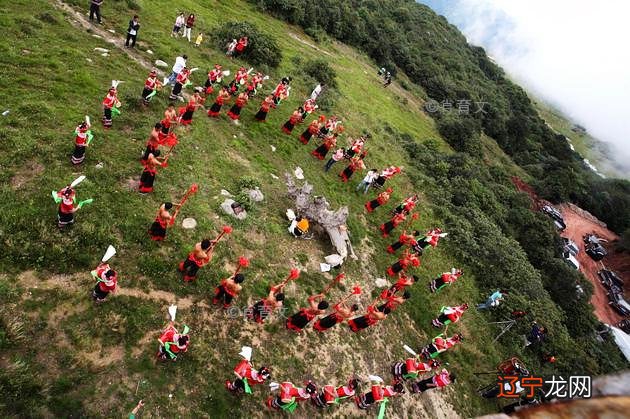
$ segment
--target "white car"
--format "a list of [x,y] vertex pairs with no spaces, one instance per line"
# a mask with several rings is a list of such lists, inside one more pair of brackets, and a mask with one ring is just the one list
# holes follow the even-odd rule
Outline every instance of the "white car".
[[577,270],[581,269],[580,268],[580,264],[573,254],[568,250],[564,251],[562,255],[564,260],[568,265]]

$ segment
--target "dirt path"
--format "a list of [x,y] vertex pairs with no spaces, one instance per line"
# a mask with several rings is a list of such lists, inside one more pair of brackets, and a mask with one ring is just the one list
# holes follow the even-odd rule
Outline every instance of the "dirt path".
[[[87,293],[94,281],[88,273],[82,273],[70,275],[49,275],[44,279],[38,278],[33,271],[26,271],[18,276],[18,282],[23,286],[27,288],[43,289],[47,290],[54,289],[63,289],[75,292],[83,292]],[[121,286],[116,291],[115,295],[128,296],[148,300],[164,302],[177,305],[181,309],[189,309],[194,305],[205,308],[211,308],[205,302],[196,302],[190,297],[181,298],[172,293],[166,291],[153,289],[146,291],[140,289]]]
[[[135,50],[124,47],[125,38],[124,38],[123,34],[114,34],[108,31],[102,26],[91,23],[86,15],[60,0],[55,0],[54,5],[59,9],[69,14],[70,18],[69,21],[73,26],[86,29],[97,35],[106,42],[111,44],[119,49],[127,55],[131,59],[145,68],[149,70],[153,68],[154,64],[138,54]],[[158,73],[162,76],[164,75],[162,71],[158,69]]]
[[[580,264],[580,271],[590,280],[594,287],[594,292],[591,301],[595,309],[595,313],[599,320],[608,324],[615,324],[623,318],[611,308],[608,303],[607,292],[598,279],[597,272],[602,268],[602,264],[591,259],[584,250],[582,237],[586,234],[592,233],[611,242],[618,239],[617,235],[603,226],[601,222],[595,219],[592,215],[580,214],[581,210],[569,205],[561,205],[557,207],[561,212],[567,225],[567,227],[562,236],[567,237],[574,241],[580,249],[577,258]],[[602,260],[605,263],[607,259]]]

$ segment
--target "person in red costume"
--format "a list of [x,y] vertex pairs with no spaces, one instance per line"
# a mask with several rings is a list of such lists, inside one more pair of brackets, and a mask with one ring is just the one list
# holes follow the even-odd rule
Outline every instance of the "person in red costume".
[[351,319],[347,322],[350,328],[355,333],[362,330],[374,325],[380,321],[386,318],[391,311],[391,309],[386,307],[381,312],[376,305],[371,305],[367,308],[367,312],[365,315]]
[[324,294],[316,294],[318,295],[313,295],[308,298],[309,308],[302,308],[295,314],[289,317],[286,322],[286,326],[287,328],[296,332],[300,332],[317,316],[324,313],[329,306],[328,302],[324,300]]
[[104,301],[110,292],[115,292],[116,290],[118,277],[116,271],[110,268],[109,264],[105,263],[100,263],[95,270],[91,272],[92,275],[97,281],[92,293],[92,297],[95,302],[99,303]]
[[248,37],[246,36],[242,36],[238,41],[235,47],[233,54],[234,57],[237,57],[243,54],[248,45]]
[[139,188],[139,192],[142,194],[153,192],[153,186],[154,182],[157,172],[157,167],[166,167],[168,160],[168,155],[160,160],[160,150],[155,150],[147,156],[147,160],[144,164],[144,168],[140,178]]
[[208,239],[205,239],[195,245],[194,249],[189,254],[186,260],[179,263],[178,270],[183,273],[183,280],[186,282],[190,282],[195,280],[199,269],[211,261],[213,254],[214,247],[212,241]]
[[413,195],[413,196],[407,198],[393,210],[393,214],[401,214],[399,213],[409,214],[415,207],[418,200],[419,199],[417,195]]
[[284,382],[280,384],[280,391],[278,396],[274,397],[269,397],[266,403],[267,407],[276,410],[282,410],[292,412],[297,408],[298,403],[310,399],[316,395],[317,388],[313,383],[309,381],[304,388],[295,387],[291,382]]
[[269,94],[263,101],[259,110],[255,116],[256,120],[260,122],[265,122],[269,111],[273,103],[273,97]]
[[409,266],[416,267],[420,266],[420,260],[417,255],[413,254],[405,253],[399,260],[390,266],[387,270],[387,274],[390,276],[395,276],[401,272],[405,272]]
[[214,90],[214,85],[221,82],[223,77],[222,66],[218,64],[215,64],[214,68],[208,72],[208,76],[204,86],[205,90],[205,94],[208,95],[212,94]]
[[268,295],[257,302],[248,309],[248,318],[258,323],[263,323],[264,321],[273,311],[282,307],[284,299],[284,295],[282,291],[285,285],[284,283],[271,287]]
[[281,128],[283,132],[289,135],[291,134],[296,124],[300,123],[302,120],[303,109],[304,108],[300,107],[298,109],[293,112],[289,119]]
[[332,385],[326,385],[322,387],[322,392],[311,398],[313,405],[319,408],[326,408],[339,403],[340,401],[348,399],[356,395],[356,391],[360,385],[359,380],[353,378],[345,385],[336,387]]
[[442,369],[441,371],[433,376],[424,380],[420,380],[412,384],[412,393],[421,393],[429,389],[434,388],[443,388],[456,381],[456,377],[454,373],[449,373],[446,369]]
[[451,323],[455,323],[459,321],[464,313],[468,308],[468,304],[461,304],[463,305],[453,307],[447,306],[442,308],[440,314],[437,318],[432,320],[432,325],[437,328],[441,328],[443,326],[447,326]]
[[391,220],[381,225],[380,228],[383,237],[388,237],[391,232],[399,225],[406,220],[406,215],[403,213],[393,215]]
[[59,202],[58,215],[58,227],[61,229],[69,225],[74,223],[74,214],[79,208],[75,205],[76,197],[76,193],[72,187],[67,186],[56,193],[57,198],[57,202]]
[[389,200],[393,191],[392,188],[388,188],[387,190],[380,193],[377,196],[374,200],[368,201],[365,205],[366,210],[370,213],[380,206],[385,205]]
[[243,107],[248,103],[249,97],[247,92],[241,92],[238,96],[234,104],[231,108],[227,113],[228,117],[235,121],[239,120],[241,111]]
[[149,74],[144,86],[142,94],[143,105],[147,106],[149,104],[155,94],[154,93],[162,87],[162,83],[159,80],[157,74],[157,69],[153,68]]
[[216,305],[221,303],[223,308],[228,308],[232,303],[234,298],[236,298],[243,288],[240,284],[244,282],[245,278],[243,274],[237,273],[239,274],[234,275],[229,278],[223,279],[219,285],[215,289],[215,294],[213,298],[212,303]]
[[423,362],[416,358],[408,358],[403,362],[398,362],[393,364],[391,368],[392,375],[396,381],[415,379],[420,375],[431,371],[437,368],[442,364],[437,360],[431,360],[427,362]]
[[307,145],[313,135],[317,134],[322,125],[322,124],[325,119],[325,115],[320,115],[318,119],[313,120],[305,130],[300,136],[299,139],[303,144]]
[[263,366],[256,371],[250,361],[244,359],[234,368],[234,372],[237,377],[234,381],[226,380],[225,385],[230,392],[240,394],[244,393],[251,394],[251,386],[263,384],[263,383],[271,378],[271,370],[267,367]]
[[359,308],[357,304],[353,304],[352,306],[349,306],[343,301],[333,306],[333,312],[328,315],[317,320],[313,325],[313,329],[321,332],[325,331],[331,328],[337,324],[342,322],[350,318]]
[[433,294],[439,291],[444,287],[449,286],[456,282],[463,274],[463,270],[454,268],[449,272],[445,272],[439,277],[433,280],[429,285],[430,290]]
[[230,94],[227,87],[223,87],[219,92],[213,104],[206,114],[210,117],[219,117],[220,113],[222,107],[225,103],[230,98]]
[[399,274],[399,277],[396,283],[389,288],[381,292],[380,297],[382,299],[386,299],[400,291],[404,292],[405,288],[411,286],[419,280],[419,279],[416,275],[408,276],[404,274]]
[[358,408],[364,410],[375,404],[385,402],[386,399],[402,395],[405,391],[402,383],[396,383],[392,385],[383,385],[382,381],[380,382],[373,382],[372,385],[371,391],[359,396],[355,396],[355,402]]
[[104,115],[102,120],[104,128],[109,129],[112,125],[112,108],[120,108],[121,104],[117,97],[117,90],[115,87],[111,87],[102,102],[103,105]]
[[79,124],[75,129],[75,148],[73,153],[71,157],[71,161],[73,165],[77,165],[82,163],[84,161],[86,148],[90,141],[92,135],[90,129],[90,124],[86,121]]
[[423,359],[427,360],[432,359],[438,356],[442,353],[463,341],[463,337],[462,334],[457,334],[450,337],[446,337],[441,334],[433,339],[431,343],[420,350],[420,353]]
[[169,211],[173,206],[173,204],[169,202],[164,202],[160,207],[156,215],[156,217],[149,229],[148,232],[152,240],[157,241],[161,241],[165,239],[168,226],[171,224],[172,217]]
[[195,110],[199,108],[203,108],[203,105],[205,101],[198,92],[195,92],[190,99],[185,107],[180,107],[179,112],[179,123],[183,126],[187,126],[191,124]]
[[388,246],[387,251],[388,253],[393,254],[398,250],[404,246],[413,246],[416,242],[415,238],[420,234],[418,230],[414,230],[411,234],[407,234],[405,230],[399,237],[398,241],[395,242]]
[[188,334],[188,327],[184,326],[183,332],[181,334],[174,326],[174,322],[171,321],[158,339],[159,345],[157,356],[158,359],[163,360],[169,360],[176,361],[179,354],[187,352],[190,342],[190,338]]

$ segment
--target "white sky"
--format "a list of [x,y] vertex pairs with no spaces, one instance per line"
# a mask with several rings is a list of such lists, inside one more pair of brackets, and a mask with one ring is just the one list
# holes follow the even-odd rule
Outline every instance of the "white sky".
[[[507,71],[547,100],[559,107],[572,118],[583,125],[597,138],[617,145],[630,156],[630,1],[624,0],[456,0],[449,4],[447,17],[451,16],[472,43],[483,46]],[[488,39],[492,32],[498,30],[498,35]],[[492,22],[502,22],[498,26]]]

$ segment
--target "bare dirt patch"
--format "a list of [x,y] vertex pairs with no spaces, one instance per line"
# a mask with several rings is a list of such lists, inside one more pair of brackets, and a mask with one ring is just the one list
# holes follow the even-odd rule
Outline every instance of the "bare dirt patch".
[[[604,266],[601,262],[597,262],[592,259],[585,253],[582,238],[585,234],[594,234],[611,242],[618,240],[618,236],[604,226],[590,214],[586,215],[584,211],[572,205],[560,205],[558,207],[562,214],[567,225],[566,229],[562,235],[571,239],[580,247],[580,251],[577,256],[580,266],[580,270],[589,280],[594,285],[594,292],[591,301],[595,309],[595,313],[599,320],[608,324],[615,324],[623,318],[608,305],[607,291],[598,279],[597,272]],[[603,262],[607,262],[606,257]]]
[[14,190],[18,190],[24,185],[28,183],[33,180],[36,176],[40,175],[44,170],[44,166],[38,162],[31,160],[23,165],[21,169],[11,178],[10,182],[11,186]]

